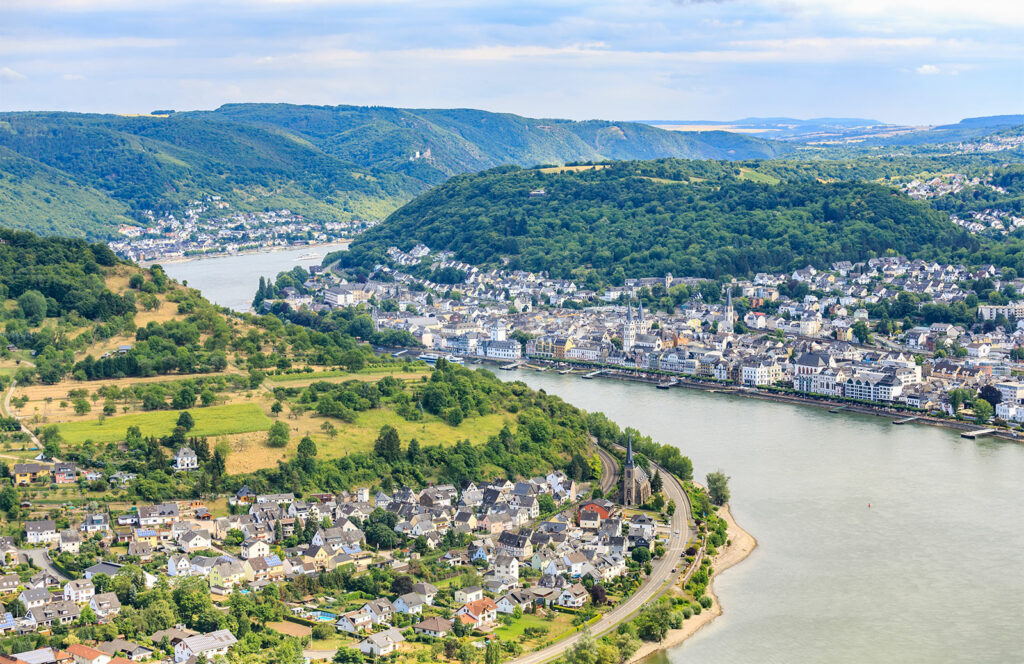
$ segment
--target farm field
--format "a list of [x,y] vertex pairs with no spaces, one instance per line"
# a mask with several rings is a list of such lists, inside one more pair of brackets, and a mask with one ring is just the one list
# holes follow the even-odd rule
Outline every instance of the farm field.
[[[163,436],[169,434],[175,427],[180,411],[172,410],[162,410],[105,418],[102,422],[97,419],[66,423],[58,425],[62,437],[70,444],[79,444],[89,439],[98,444],[122,440],[128,427],[137,425],[144,436]],[[237,403],[228,405],[189,409],[195,421],[195,428],[188,434],[198,436],[212,436],[269,430],[271,422],[260,406],[254,403]]]

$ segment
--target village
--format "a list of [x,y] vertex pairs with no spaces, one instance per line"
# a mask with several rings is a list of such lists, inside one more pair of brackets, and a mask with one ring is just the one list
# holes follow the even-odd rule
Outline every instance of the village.
[[[256,593],[337,571],[349,576],[388,574],[394,579],[389,592],[374,597],[364,592],[307,595],[288,603],[285,620],[267,625],[287,635],[320,640],[320,650],[305,650],[306,660],[331,658],[339,651],[351,651],[371,658],[420,652],[472,662],[472,657],[441,649],[459,638],[471,654],[493,642],[503,644],[505,656],[543,648],[614,608],[640,588],[656,557],[674,573],[692,559],[669,561],[665,546],[671,539],[676,552],[689,537],[673,498],[665,505],[660,474],[649,476],[628,447],[621,474],[616,463],[605,470],[600,486],[579,485],[559,470],[514,483],[506,479],[385,492],[364,487],[335,495],[255,494],[244,486],[227,499],[228,514],[214,515],[201,500],[131,505],[122,509],[61,511],[52,518],[26,521],[21,536],[0,538],[0,552],[6,572],[0,579],[6,612],[0,615],[0,634],[54,633],[72,626],[113,624],[122,608],[116,579],[140,569],[145,588],[199,578],[215,604],[228,605],[238,593]],[[180,624],[140,638],[121,638],[0,655],[4,664],[117,664],[124,661],[213,662],[228,654],[239,641],[229,629],[200,632]],[[14,464],[11,480],[19,487],[72,484],[85,476],[72,462]],[[387,524],[401,544],[392,548],[368,546],[364,529]],[[87,549],[103,552],[95,565],[68,571],[62,563]],[[174,472],[189,473],[198,468],[194,452],[182,447],[172,462]],[[666,492],[686,503],[673,478]],[[601,486],[620,496],[622,505],[605,498]],[[305,533],[311,535],[302,545],[287,545]]]
[[375,222],[353,221],[319,221],[306,218],[287,209],[269,210],[253,212],[230,211],[231,205],[220,197],[211,195],[202,200],[192,200],[180,213],[145,211],[145,225],[123,225],[118,229],[123,238],[108,242],[111,249],[121,257],[138,262],[177,259],[186,257],[219,254],[233,254],[245,251],[329,243],[351,237],[373,226]]
[[[424,345],[428,362],[440,353],[470,361],[486,360],[518,366],[527,361],[546,362],[587,373],[589,369],[614,368],[725,383],[748,388],[776,387],[808,396],[892,405],[955,416],[965,401],[950,397],[951,392],[991,387],[987,394],[997,420],[1024,423],[1024,384],[1019,379],[1024,339],[1024,302],[1016,301],[1024,282],[1013,270],[973,269],[893,256],[871,259],[863,263],[839,262],[824,271],[809,266],[788,274],[758,274],[751,280],[733,279],[723,284],[692,278],[625,278],[623,284],[599,291],[582,288],[572,281],[521,271],[482,270],[420,245],[408,252],[389,250],[394,267],[381,265],[367,282],[348,282],[330,270],[314,268],[304,285],[282,289],[279,299],[263,301],[263,311],[279,303],[319,311],[361,304],[369,306],[375,328],[407,331]],[[406,270],[423,263],[465,276],[462,284],[443,284],[412,276]]]

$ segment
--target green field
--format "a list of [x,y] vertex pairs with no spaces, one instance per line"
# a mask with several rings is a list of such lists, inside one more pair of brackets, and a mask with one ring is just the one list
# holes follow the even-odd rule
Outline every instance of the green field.
[[[170,434],[175,427],[180,411],[153,411],[116,417],[108,417],[102,421],[92,420],[61,424],[58,428],[65,441],[71,444],[79,444],[89,439],[98,444],[123,440],[128,426],[138,426],[144,436],[162,436]],[[190,411],[196,425],[189,435],[208,436],[269,430],[271,422],[257,403],[241,403],[192,409]]]
[[355,423],[349,424],[332,420],[339,431],[334,439],[318,439],[318,445],[322,456],[329,457],[343,456],[351,452],[372,450],[374,442],[382,426],[391,425],[397,430],[402,441],[406,443],[414,437],[423,445],[443,444],[452,445],[458,440],[467,439],[476,444],[482,444],[491,436],[497,434],[506,423],[514,422],[513,416],[506,413],[494,413],[484,416],[468,417],[456,428],[435,417],[427,415],[425,421],[411,422],[398,416],[389,409],[374,409],[359,413]]

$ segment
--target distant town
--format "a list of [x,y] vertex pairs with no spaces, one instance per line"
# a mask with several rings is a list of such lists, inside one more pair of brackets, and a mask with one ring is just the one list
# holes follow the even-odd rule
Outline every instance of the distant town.
[[217,196],[209,196],[202,200],[192,200],[179,214],[145,211],[146,226],[123,225],[118,229],[124,239],[108,242],[109,246],[121,257],[135,261],[154,261],[206,255],[228,254],[277,248],[330,243],[351,237],[375,225],[374,221],[328,222],[308,219],[287,209],[252,212],[231,211],[231,205]]
[[[627,278],[623,284],[598,291],[584,289],[574,282],[521,271],[484,270],[455,260],[450,253],[434,253],[422,243],[406,253],[394,247],[388,252],[394,267],[380,266],[367,282],[349,282],[330,270],[314,269],[305,283],[281,289],[278,298],[262,302],[263,311],[280,304],[319,311],[366,303],[377,328],[408,331],[430,352],[468,360],[485,359],[506,363],[545,361],[567,367],[624,369],[752,388],[774,388],[787,393],[881,404],[952,416],[970,413],[975,394],[982,388],[992,414],[979,407],[982,418],[1024,423],[1024,383],[1019,378],[1024,357],[1024,303],[1017,300],[1024,283],[1012,270],[975,269],[892,256],[855,263],[839,261],[824,271],[809,266],[786,274],[764,274],[723,284],[668,274],[659,278]],[[459,284],[443,284],[412,276],[410,268],[427,262],[436,274],[445,272],[465,277]]]

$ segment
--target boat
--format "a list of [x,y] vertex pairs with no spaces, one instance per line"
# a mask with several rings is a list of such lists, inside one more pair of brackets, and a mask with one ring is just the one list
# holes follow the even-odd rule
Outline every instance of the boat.
[[294,260],[301,261],[316,260],[321,258],[321,255],[315,252],[308,252],[299,256]]
[[440,357],[439,355],[432,353],[425,353],[418,356],[417,359],[425,362],[429,365],[434,365]]
[[656,387],[659,389],[669,389],[674,386],[678,384],[678,380],[674,380],[663,381],[659,382]]

